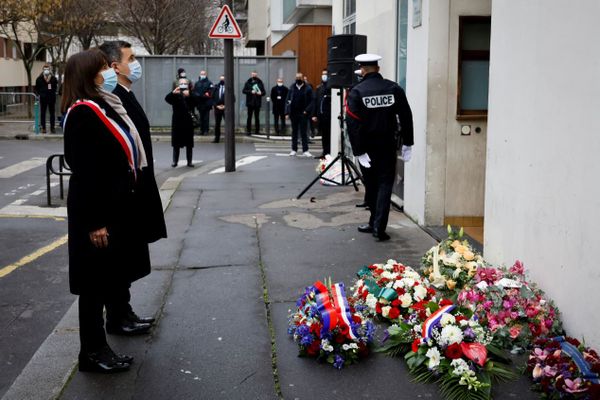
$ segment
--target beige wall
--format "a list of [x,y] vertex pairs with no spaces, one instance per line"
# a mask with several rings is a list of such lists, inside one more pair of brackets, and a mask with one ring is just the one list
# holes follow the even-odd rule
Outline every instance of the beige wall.
[[[0,87],[4,87],[27,86],[27,76],[21,60],[16,60],[0,58]],[[43,62],[35,62],[32,72],[32,84],[34,84],[36,78],[42,70]]]

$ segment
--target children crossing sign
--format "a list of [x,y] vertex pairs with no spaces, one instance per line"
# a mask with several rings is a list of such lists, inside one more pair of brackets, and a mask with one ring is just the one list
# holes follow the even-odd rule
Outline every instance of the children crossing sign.
[[242,37],[241,31],[236,21],[230,8],[226,5],[224,5],[221,10],[218,16],[209,33],[209,38],[218,39],[238,39]]

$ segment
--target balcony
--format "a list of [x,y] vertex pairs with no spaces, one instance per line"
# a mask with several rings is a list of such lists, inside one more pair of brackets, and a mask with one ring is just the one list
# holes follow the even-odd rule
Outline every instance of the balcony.
[[331,9],[332,5],[332,0],[283,0],[283,19],[285,24],[295,24],[302,23],[305,16],[315,9]]

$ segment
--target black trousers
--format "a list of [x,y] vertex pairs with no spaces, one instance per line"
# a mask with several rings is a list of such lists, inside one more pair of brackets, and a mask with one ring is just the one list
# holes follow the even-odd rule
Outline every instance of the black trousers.
[[331,130],[330,117],[324,116],[318,116],[319,126],[319,131],[322,137],[323,155],[330,154],[331,150]]
[[286,126],[285,121],[285,114],[283,113],[274,113],[274,126],[276,134],[283,134],[285,130]]
[[292,127],[292,150],[297,152],[298,148],[298,135],[300,134],[302,142],[302,151],[304,152],[308,151],[308,138],[307,134],[308,122],[308,116],[304,114],[290,114],[291,123]]
[[246,131],[248,135],[252,132],[251,127],[252,116],[254,115],[255,125],[255,134],[258,134],[260,129],[260,112],[261,108],[259,107],[248,106],[247,109],[248,113]]
[[391,199],[395,177],[395,157],[388,156],[385,160],[379,159],[375,156],[369,154],[371,160],[371,168],[366,168],[361,166],[365,187],[365,200],[370,210],[370,214],[369,225],[372,226],[376,233],[384,233],[387,227],[391,203]]
[[48,98],[40,97],[40,103],[41,109],[40,118],[40,123],[41,127],[45,129],[46,125],[46,110],[50,111],[49,112],[50,120],[50,128],[54,130],[55,124],[55,102],[56,102],[55,98]]
[[[186,150],[186,155],[187,163],[190,164],[192,163],[193,147],[189,146],[185,146]],[[180,154],[180,148],[178,147],[173,147],[173,163],[176,164],[178,163]]]
[[224,111],[219,110],[215,110],[215,135],[214,139],[216,143],[220,141],[221,129],[221,124],[224,119]]
[[209,124],[210,108],[198,107],[199,112],[200,124],[200,134],[205,136],[208,132],[209,128]]

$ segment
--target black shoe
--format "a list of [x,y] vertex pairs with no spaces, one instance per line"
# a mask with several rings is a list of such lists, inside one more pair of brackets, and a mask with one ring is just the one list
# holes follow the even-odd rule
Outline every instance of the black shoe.
[[367,203],[366,202],[362,202],[364,203],[354,205],[358,208],[365,208],[367,207]]
[[[127,371],[130,367],[131,363],[119,361],[118,356],[107,346],[97,352],[95,352],[79,355],[79,371],[84,372],[113,373]],[[132,361],[134,359],[130,357]]]
[[373,227],[367,224],[363,224],[365,225],[361,225],[357,228],[359,232],[364,233],[372,233],[374,232]]
[[148,333],[152,325],[148,323],[139,323],[131,321],[127,319],[123,319],[118,323],[107,322],[106,327],[106,332],[110,334],[119,335],[131,336],[135,335],[139,335]]
[[134,359],[132,356],[122,354],[118,354],[113,351],[107,344],[103,349],[102,351],[106,352],[116,361],[125,364],[132,364]]
[[194,164],[192,163],[187,163],[187,167],[193,168],[194,166]]
[[55,134],[56,132],[55,128],[51,128],[50,130],[52,134]]
[[377,241],[381,242],[389,240],[391,238],[387,233],[383,232],[379,232],[373,231],[373,235],[376,239]]
[[174,168],[177,167],[178,164],[177,163],[173,163],[170,165]]
[[156,321],[154,317],[142,317],[138,316],[135,312],[132,311],[127,314],[127,317],[130,321],[138,323],[143,323],[152,324]]
[[211,142],[212,143],[219,143],[219,140],[216,140],[216,139]]

